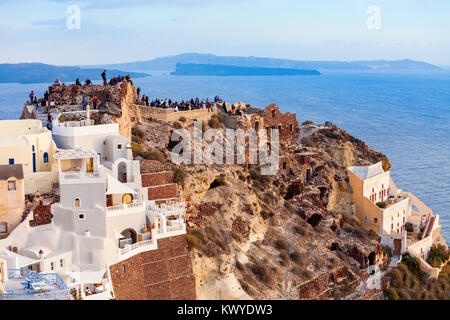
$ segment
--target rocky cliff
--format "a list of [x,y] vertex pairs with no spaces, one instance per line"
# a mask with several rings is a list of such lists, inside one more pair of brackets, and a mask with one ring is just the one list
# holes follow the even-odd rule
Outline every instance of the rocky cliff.
[[[178,167],[183,177],[180,181],[180,193],[187,204],[188,239],[193,268],[196,280],[197,298],[202,299],[342,299],[350,295],[368,279],[367,267],[374,264],[383,267],[387,260],[377,241],[377,236],[363,228],[352,216],[352,191],[345,168],[354,165],[361,165],[382,161],[386,170],[391,166],[386,157],[332,124],[320,125],[306,123],[297,127],[297,141],[290,149],[282,151],[281,158],[286,163],[275,176],[261,176],[258,167],[247,168],[236,165],[192,165]],[[192,128],[192,122],[170,123],[155,121],[137,124],[133,130],[133,139],[146,149],[151,151],[158,150],[168,158],[170,133],[176,128]],[[382,298],[382,293],[376,290],[359,292],[358,297],[363,299]],[[222,121],[220,129],[226,129]]]

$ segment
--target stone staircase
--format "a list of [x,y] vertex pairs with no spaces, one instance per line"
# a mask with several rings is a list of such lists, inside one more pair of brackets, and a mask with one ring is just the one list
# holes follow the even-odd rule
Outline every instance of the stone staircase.
[[47,123],[47,112],[46,114],[41,106],[39,106],[36,110],[37,115],[39,120],[42,122],[42,126],[45,127],[46,127]]

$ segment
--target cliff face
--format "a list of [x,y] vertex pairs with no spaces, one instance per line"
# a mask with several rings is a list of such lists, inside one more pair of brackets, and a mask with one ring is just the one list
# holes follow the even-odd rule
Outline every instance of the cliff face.
[[[190,226],[188,240],[190,244],[192,263],[196,280],[198,299],[305,299],[344,298],[367,279],[366,268],[371,264],[383,265],[386,261],[374,235],[370,234],[352,218],[352,192],[345,169],[348,166],[383,160],[389,165],[385,157],[336,127],[306,125],[298,128],[298,139],[297,154],[303,155],[302,164],[297,161],[289,161],[288,170],[280,170],[276,176],[270,177],[260,176],[258,168],[245,169],[239,166],[190,166],[183,168],[187,175],[183,190],[184,199],[188,204],[187,217]],[[290,158],[290,152],[285,152],[281,157]],[[372,297],[380,292],[373,292],[363,298]]]

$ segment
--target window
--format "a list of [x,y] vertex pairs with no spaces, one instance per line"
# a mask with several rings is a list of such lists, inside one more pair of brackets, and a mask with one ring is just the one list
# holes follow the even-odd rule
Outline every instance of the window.
[[50,267],[53,272],[54,269],[54,264],[55,263],[51,262]]
[[276,115],[275,110],[272,110],[272,118],[275,118]]
[[8,181],[8,191],[12,191],[16,190],[16,181]]
[[14,159],[12,158],[10,159],[9,160],[9,165],[14,165]]
[[378,219],[376,218],[374,218],[374,223],[377,223],[378,221]]
[[285,170],[287,167],[287,163],[285,162],[283,162],[283,169]]
[[45,152],[43,156],[44,160],[44,163],[48,163],[49,161],[49,156],[47,152]]
[[7,223],[0,223],[0,233],[7,233]]
[[282,127],[280,124],[278,127],[279,132],[281,133],[282,131]]
[[60,259],[60,267],[63,268],[64,268],[64,259]]
[[80,207],[80,199],[78,198],[76,198],[74,202],[75,206],[76,207]]
[[122,273],[125,274],[126,272],[126,270],[125,265],[122,265]]
[[78,216],[78,219],[81,220],[85,220],[85,214],[84,213],[80,213]]
[[120,150],[124,147],[123,146],[122,144],[118,144],[117,149]]
[[290,131],[292,134],[293,130],[293,124],[290,124]]

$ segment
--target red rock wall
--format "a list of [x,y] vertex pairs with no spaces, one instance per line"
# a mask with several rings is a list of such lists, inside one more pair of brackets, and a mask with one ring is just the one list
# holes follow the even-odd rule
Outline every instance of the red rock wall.
[[172,171],[167,171],[169,172],[163,172],[148,174],[143,174],[141,175],[142,181],[142,187],[160,186],[161,185],[173,184],[173,179],[174,175]]
[[[142,253],[110,267],[110,272],[116,299],[121,300],[196,300],[195,280],[187,247],[186,235],[179,236],[158,240],[158,250]],[[125,269],[125,273],[123,273],[123,265]]]
[[176,198],[177,196],[177,185],[175,184],[169,184],[171,185],[166,185],[149,188],[148,189],[148,199],[149,201],[156,200],[167,199]]

